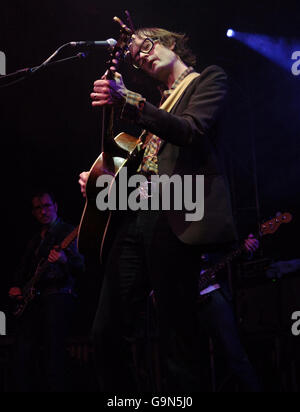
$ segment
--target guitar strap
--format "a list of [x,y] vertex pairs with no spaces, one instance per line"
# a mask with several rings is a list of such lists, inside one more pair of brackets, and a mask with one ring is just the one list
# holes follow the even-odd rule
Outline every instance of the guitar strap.
[[61,220],[58,217],[55,222],[53,222],[48,230],[45,234],[44,238],[41,238],[41,240],[38,246],[35,251],[35,255],[38,263],[40,259],[42,257],[38,255],[41,253],[47,253],[49,248],[53,247],[54,246],[55,238],[55,231],[58,224]]
[[[181,97],[186,89],[193,80],[200,76],[200,74],[196,72],[192,72],[184,78],[171,94],[164,102],[159,108],[161,110],[165,110],[166,112],[170,112]],[[148,132],[144,130],[139,138],[143,144],[143,148],[145,148],[149,142],[154,136],[153,134]]]
[[190,83],[195,79],[200,76],[200,74],[195,72],[192,72],[184,78],[171,94],[160,107],[161,110],[166,110],[164,111],[170,112],[174,106],[178,101]]

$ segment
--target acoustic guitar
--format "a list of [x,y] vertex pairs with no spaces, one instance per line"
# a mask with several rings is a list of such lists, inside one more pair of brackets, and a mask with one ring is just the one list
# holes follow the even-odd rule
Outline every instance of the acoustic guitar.
[[[130,153],[137,144],[139,140],[123,133],[114,139],[113,134],[113,125],[114,109],[109,106],[104,106],[102,114],[102,126],[101,153],[92,166],[90,170],[86,187],[86,202],[79,226],[78,243],[79,252],[85,255],[99,255],[102,261],[104,241],[106,237],[111,217],[111,214],[109,210],[100,213],[97,207],[96,200],[98,193],[96,182],[99,177],[105,175],[111,175],[117,180],[118,171],[130,157]],[[114,21],[118,23],[121,27],[118,41],[111,51],[110,58],[107,64],[107,70],[104,76],[108,79],[112,79],[115,73],[110,70],[112,66],[117,68],[120,63],[126,56],[129,51],[129,45],[134,29],[128,12],[126,12],[128,22],[131,27],[127,27],[118,17],[114,17]]]

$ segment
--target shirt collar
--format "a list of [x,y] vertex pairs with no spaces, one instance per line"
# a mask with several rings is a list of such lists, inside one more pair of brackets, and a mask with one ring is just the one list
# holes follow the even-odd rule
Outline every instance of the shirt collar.
[[171,94],[175,89],[181,82],[186,77],[191,73],[194,72],[194,68],[192,67],[188,67],[175,81],[169,90],[162,90],[162,95],[163,99],[165,99],[171,95]]

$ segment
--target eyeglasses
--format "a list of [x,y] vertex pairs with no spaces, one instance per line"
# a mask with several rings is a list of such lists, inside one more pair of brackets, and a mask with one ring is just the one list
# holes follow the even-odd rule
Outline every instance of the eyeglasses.
[[131,62],[134,68],[139,69],[141,68],[144,62],[144,61],[140,56],[141,53],[145,54],[149,54],[152,50],[156,42],[159,40],[155,39],[146,38],[143,42],[138,51],[133,58],[131,55]]
[[37,212],[41,212],[43,210],[49,210],[52,206],[53,208],[54,204],[47,203],[45,204],[41,204],[43,205],[33,207],[33,211]]

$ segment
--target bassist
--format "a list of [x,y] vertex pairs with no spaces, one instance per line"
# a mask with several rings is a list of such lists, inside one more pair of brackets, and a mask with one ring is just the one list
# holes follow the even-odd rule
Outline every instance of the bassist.
[[[37,266],[42,263],[38,281],[34,289],[35,297],[28,305],[20,317],[18,326],[15,353],[15,362],[16,390],[23,392],[42,390],[59,392],[65,390],[64,379],[65,338],[67,337],[75,306],[74,281],[76,276],[80,274],[84,268],[83,260],[77,251],[75,239],[66,250],[61,250],[57,247],[72,230],[72,226],[63,222],[58,216],[58,206],[53,194],[46,192],[39,192],[32,197],[32,212],[35,219],[41,228],[29,243],[20,265],[15,275],[9,295],[17,305],[22,305],[24,287],[36,273]],[[41,344],[43,346],[45,378],[43,387],[39,388],[33,378],[34,374],[32,370],[35,366],[32,360],[37,359]]]

